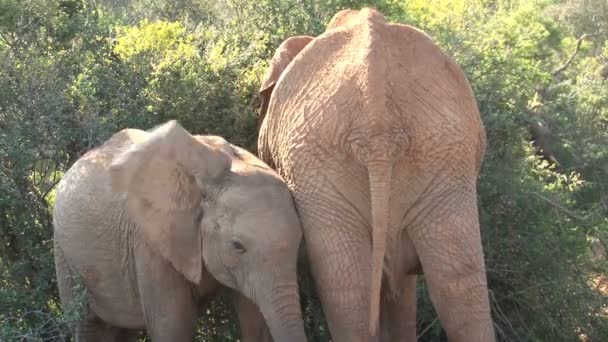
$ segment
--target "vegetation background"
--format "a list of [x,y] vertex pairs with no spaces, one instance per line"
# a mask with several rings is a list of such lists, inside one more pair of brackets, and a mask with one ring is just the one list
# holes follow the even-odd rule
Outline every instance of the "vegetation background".
[[[79,315],[62,311],[57,292],[52,254],[52,210],[55,186],[66,169],[86,151],[124,127],[147,129],[175,117],[191,132],[219,134],[237,144],[255,151],[257,90],[270,57],[283,39],[296,34],[319,34],[338,9],[375,6],[392,21],[414,25],[426,31],[463,66],[473,86],[487,130],[489,146],[479,185],[479,202],[493,316],[500,341],[608,341],[608,306],[606,245],[608,233],[608,0],[400,0],[373,1],[319,0],[0,0],[0,341],[68,341],[70,325]],[[229,307],[218,300],[206,311],[197,341],[238,341],[238,329]],[[320,307],[304,268],[302,286],[307,332],[312,342],[329,340]],[[421,342],[446,340],[420,279],[418,329]]]

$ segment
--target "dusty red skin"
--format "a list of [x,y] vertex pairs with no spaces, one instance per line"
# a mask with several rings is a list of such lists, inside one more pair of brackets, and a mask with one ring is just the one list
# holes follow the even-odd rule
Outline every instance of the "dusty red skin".
[[309,260],[333,341],[415,340],[415,279],[417,271],[424,270],[433,302],[450,341],[494,341],[494,333],[490,312],[476,201],[476,182],[485,147],[485,133],[471,88],[459,66],[438,48],[426,34],[410,26],[391,24],[376,10],[364,9],[360,11],[345,10],[337,13],[323,34],[317,37],[301,36],[289,38],[277,49],[261,89],[262,107],[258,150],[262,159],[277,170],[291,187],[303,226]]

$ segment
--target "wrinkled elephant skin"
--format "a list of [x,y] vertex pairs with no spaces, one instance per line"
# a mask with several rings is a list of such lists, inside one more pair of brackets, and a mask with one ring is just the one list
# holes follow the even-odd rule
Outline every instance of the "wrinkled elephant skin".
[[302,232],[289,189],[276,173],[248,152],[216,136],[192,136],[175,121],[170,121],[149,131],[126,129],[117,133],[102,145],[88,152],[70,168],[58,186],[54,211],[54,231],[55,259],[60,295],[65,309],[75,304],[75,287],[81,280],[86,290],[86,312],[74,330],[75,341],[136,341],[138,330],[145,328],[153,341],[192,341],[202,304],[219,291],[228,291],[239,315],[244,341],[305,341],[298,294],[296,264]]
[[303,227],[308,259],[333,341],[414,341],[416,337],[416,273],[424,272],[432,301],[450,341],[494,341],[477,208],[476,183],[485,149],[485,132],[472,90],[462,70],[424,33],[410,26],[388,23],[379,12],[367,8],[359,11],[345,10],[336,14],[323,34],[317,37],[299,36],[289,38],[278,47],[260,90],[262,107],[258,150],[261,158],[280,173],[292,190]]

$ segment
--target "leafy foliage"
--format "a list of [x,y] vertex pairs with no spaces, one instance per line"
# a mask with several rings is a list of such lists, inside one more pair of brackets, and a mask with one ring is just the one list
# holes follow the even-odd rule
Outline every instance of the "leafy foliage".
[[[488,149],[479,184],[480,214],[493,313],[499,337],[503,341],[580,340],[608,340],[608,300],[600,285],[606,281],[607,263],[604,242],[608,239],[608,99],[608,8],[604,0],[486,0],[332,1],[158,0],[0,0],[0,340],[65,340],[69,334],[67,328],[77,317],[62,310],[57,294],[52,253],[52,222],[53,190],[65,170],[82,154],[125,126],[146,129],[170,119],[177,119],[193,133],[221,135],[235,143],[255,151],[255,120],[256,92],[270,57],[283,39],[296,34],[319,35],[335,12],[344,8],[378,7],[390,20],[417,26],[431,35],[464,69],[473,86],[488,134]],[[239,335],[229,306],[218,300],[206,311],[198,338],[202,341],[235,341]],[[305,264],[301,266],[302,299],[308,336],[313,341],[328,341],[329,334]],[[419,332],[423,341],[445,340],[421,278],[419,289]],[[550,162],[531,145],[532,140],[559,163]],[[543,128],[542,136],[534,135],[533,125]]]

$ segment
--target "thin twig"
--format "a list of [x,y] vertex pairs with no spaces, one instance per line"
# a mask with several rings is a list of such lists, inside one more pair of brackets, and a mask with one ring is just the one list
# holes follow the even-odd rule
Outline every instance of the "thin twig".
[[568,216],[581,222],[582,223],[587,223],[584,219],[577,215],[575,213],[552,200],[535,192],[528,192],[531,194],[545,201],[554,207],[560,210],[566,214]]
[[[510,329],[510,332],[512,332],[518,340],[521,340],[518,335],[515,334],[515,330],[511,322],[498,303],[495,296],[494,292],[492,290],[488,290],[490,298],[493,303],[492,308],[493,308],[495,313],[499,316],[504,323],[507,324]],[[498,326],[497,324],[494,325]]]
[[436,324],[439,318],[440,317],[436,317],[419,335],[418,334],[416,338],[417,340],[419,339],[427,333],[430,329],[432,327]]

